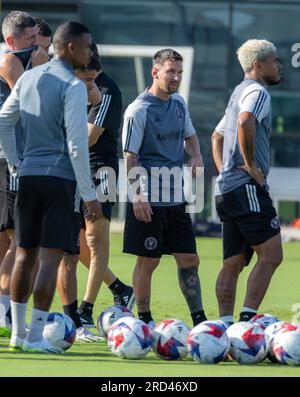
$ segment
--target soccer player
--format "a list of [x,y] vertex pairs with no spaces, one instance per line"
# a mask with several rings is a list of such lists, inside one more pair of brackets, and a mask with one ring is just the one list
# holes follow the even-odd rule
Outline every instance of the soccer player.
[[[80,260],[89,270],[88,281],[84,298],[76,316],[77,304],[77,293],[72,286],[76,284],[76,266],[78,259],[69,255],[64,257],[59,270],[58,287],[65,313],[73,318],[78,327],[94,327],[94,322],[92,314],[94,303],[99,291],[102,280],[108,285],[114,296],[114,303],[132,309],[134,302],[133,288],[124,284],[107,268],[109,257],[109,229],[113,202],[105,201],[110,189],[115,191],[118,174],[117,140],[122,111],[121,93],[116,84],[103,71],[96,45],[92,47],[93,54],[87,67],[77,70],[76,74],[87,86],[89,103],[93,104],[89,108],[88,123],[91,173],[94,178],[95,185],[104,193],[103,202],[101,203],[102,215],[94,224],[90,222],[83,222],[80,239]],[[86,339],[86,331],[77,332],[77,340],[90,342],[90,334]],[[107,172],[108,166],[113,175]],[[87,233],[88,245],[86,241],[85,233]],[[71,288],[65,288],[68,284]],[[79,313],[80,319],[76,318]]]
[[220,173],[217,179],[215,191],[216,209],[223,225],[223,255],[224,261],[216,283],[216,291],[221,319],[229,323],[233,323],[233,318],[236,289],[238,278],[245,265],[249,264],[254,250],[257,255],[257,261],[248,279],[244,305],[240,314],[240,321],[247,321],[255,315],[264,297],[274,272],[282,260],[282,247],[279,222],[269,194],[266,179],[269,172],[270,152],[269,137],[271,125],[271,109],[270,96],[266,87],[280,83],[282,72],[282,66],[279,61],[275,46],[266,40],[248,40],[238,49],[237,54],[240,63],[245,73],[245,78],[235,89],[231,96],[224,116],[216,128],[212,136],[214,161]]
[[[203,166],[198,139],[190,118],[186,103],[182,97],[176,93],[182,78],[182,55],[171,49],[163,49],[154,54],[152,72],[153,82],[127,109],[124,116],[124,123],[122,136],[124,156],[126,160],[129,183],[133,202],[127,204],[127,208],[124,235],[124,252],[138,255],[133,275],[133,283],[139,318],[152,326],[154,322],[150,309],[151,279],[153,272],[158,265],[163,254],[173,254],[177,264],[179,285],[188,305],[194,325],[206,320],[202,304],[200,282],[198,274],[199,259],[190,216],[187,212],[182,189],[182,169],[184,157],[184,147],[191,158],[189,163],[195,176],[197,167]],[[155,170],[169,170],[176,168],[180,172],[179,187],[170,180],[170,189],[166,189]],[[154,187],[160,186],[159,191],[154,192]],[[139,174],[134,176],[135,169]],[[165,199],[170,193],[170,199]],[[136,167],[143,167],[139,171]]]
[[48,55],[51,43],[52,31],[49,25],[46,21],[41,18],[37,17],[34,18],[34,19],[38,27],[37,43],[40,47],[44,49],[44,50]]
[[[2,31],[7,49],[1,54],[0,63],[0,109],[9,95],[16,82],[25,70],[29,70],[31,67],[42,64],[48,61],[48,56],[44,49],[38,46],[38,28],[33,17],[24,12],[18,11],[13,11],[6,16],[2,25]],[[0,336],[9,336],[11,325],[10,300],[10,278],[12,269],[15,259],[16,246],[14,236],[14,205],[16,193],[18,185],[18,179],[8,174],[7,165],[0,148],[0,214],[1,246],[2,254],[4,257],[0,267]],[[22,152],[22,139],[18,138],[18,151]],[[21,128],[19,122],[16,126],[16,132]],[[22,134],[16,134],[20,137]],[[9,247],[6,246],[10,243]]]
[[[17,251],[11,284],[12,335],[9,349],[46,353],[59,353],[63,351],[42,338],[42,334],[55,289],[57,274],[57,268],[65,251],[76,253],[80,222],[79,210],[80,194],[87,207],[87,219],[95,220],[101,215],[101,208],[96,199],[96,192],[89,175],[89,166],[86,107],[87,98],[86,87],[74,74],[74,69],[85,65],[89,60],[90,54],[91,36],[89,30],[79,22],[68,22],[58,27],[54,36],[54,44],[55,58],[48,63],[34,68],[20,77],[0,113],[0,137],[2,146],[11,168],[19,161],[15,144],[14,125],[20,119],[22,124],[24,140],[23,158],[18,170],[20,177],[16,206],[16,231]],[[29,333],[26,339],[25,318],[31,275],[38,254],[39,256],[39,270],[33,290],[33,306]]]

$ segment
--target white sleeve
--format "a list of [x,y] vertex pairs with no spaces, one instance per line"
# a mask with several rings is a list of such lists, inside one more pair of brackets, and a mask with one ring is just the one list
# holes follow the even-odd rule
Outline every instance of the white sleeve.
[[216,130],[219,134],[224,136],[225,127],[226,121],[226,115],[223,116],[223,117],[215,128],[215,132]]
[[142,143],[144,135],[144,131],[146,118],[146,111],[144,108],[136,106],[133,102],[126,110],[124,116],[124,120],[122,132],[122,146],[124,152],[131,152],[136,154],[138,153]]
[[65,97],[64,119],[65,119],[66,136],[69,154],[81,196],[84,201],[92,201],[96,199],[96,192],[93,184],[91,178],[88,143],[87,118],[86,106],[87,102],[87,90],[84,84],[81,81],[77,80],[67,89]]
[[239,109],[240,107],[239,113],[245,112],[249,112],[253,114],[259,123],[263,122],[262,121],[270,111],[270,97],[266,90],[262,87],[260,88],[254,88],[250,86],[245,89],[239,101]]
[[0,112],[0,142],[5,156],[9,165],[9,167],[13,167],[19,163],[19,159],[16,144],[15,130],[15,126],[20,117],[19,95],[20,87],[20,79],[19,79],[8,98],[6,100]]

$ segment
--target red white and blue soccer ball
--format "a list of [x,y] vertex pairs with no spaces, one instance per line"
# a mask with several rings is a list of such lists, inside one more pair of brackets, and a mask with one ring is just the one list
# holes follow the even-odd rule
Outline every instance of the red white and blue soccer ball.
[[273,342],[272,349],[272,353],[275,357],[278,362],[282,364],[295,365],[300,365],[300,326],[298,325],[285,323],[281,328],[279,332],[276,333]]
[[126,317],[134,317],[133,313],[127,308],[122,306],[111,306],[102,311],[98,318],[97,323],[98,332],[100,337],[107,338],[107,335],[110,328],[114,322],[121,318]]
[[210,364],[215,364],[225,359],[230,349],[230,341],[226,331],[228,327],[223,321],[217,320],[215,321],[204,321],[192,329],[189,334],[187,340],[188,351],[196,362]]
[[264,327],[265,328],[266,328],[272,324],[279,322],[279,319],[276,317],[270,314],[266,313],[259,313],[254,316],[254,318],[253,316],[249,322],[254,323],[258,323]]
[[286,328],[290,327],[290,323],[282,321],[278,321],[278,322],[272,324],[265,329],[265,337],[267,344],[267,349],[268,351],[267,358],[271,361],[275,363],[279,363],[273,353],[273,344],[275,336],[279,333]]
[[149,329],[146,323],[133,317],[122,317],[115,322],[110,328],[108,332],[107,339],[108,345],[112,352],[113,353],[122,358],[135,359],[143,358],[151,349],[153,340],[151,331]]
[[156,355],[160,358],[166,360],[178,360],[182,359],[186,356],[188,352],[187,345],[187,338],[190,330],[186,324],[179,320],[175,319],[166,319],[157,324],[153,331],[153,349]]
[[76,334],[76,327],[74,321],[70,317],[63,313],[53,312],[55,313],[49,313],[43,332],[43,337],[47,340],[53,345],[66,350],[70,348],[75,340]]
[[227,331],[230,341],[230,357],[236,361],[241,364],[255,364],[261,361],[266,357],[267,353],[267,344],[264,333],[264,328],[260,324],[248,322],[239,322],[230,326]]

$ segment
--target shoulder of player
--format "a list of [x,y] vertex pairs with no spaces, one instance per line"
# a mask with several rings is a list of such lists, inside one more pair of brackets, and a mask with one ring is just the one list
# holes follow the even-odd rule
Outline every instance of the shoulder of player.
[[258,97],[261,95],[263,95],[267,97],[268,99],[270,96],[270,95],[266,88],[264,86],[257,82],[253,82],[245,87],[245,88],[242,92],[240,99],[241,102],[243,102],[247,97],[252,96],[257,98]]
[[137,115],[139,116],[139,115],[143,116],[146,115],[147,109],[149,107],[150,103],[146,101],[141,97],[137,97],[131,104],[129,104],[125,112],[125,115],[133,117]]
[[17,71],[17,70],[24,71],[23,65],[17,56],[11,53],[3,53],[0,60],[1,73],[1,75],[3,71],[6,73],[10,71],[8,70],[12,70]]

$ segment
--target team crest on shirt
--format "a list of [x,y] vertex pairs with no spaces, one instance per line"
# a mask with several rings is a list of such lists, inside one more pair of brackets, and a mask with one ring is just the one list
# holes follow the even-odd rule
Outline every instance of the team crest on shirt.
[[151,251],[156,249],[158,244],[157,239],[154,237],[149,237],[145,239],[145,248]]
[[280,223],[278,217],[276,217],[272,219],[270,224],[272,225],[270,226],[274,229],[278,229],[280,227]]
[[175,111],[177,119],[183,119],[183,114],[182,110],[181,110],[178,108],[176,108],[176,111]]

